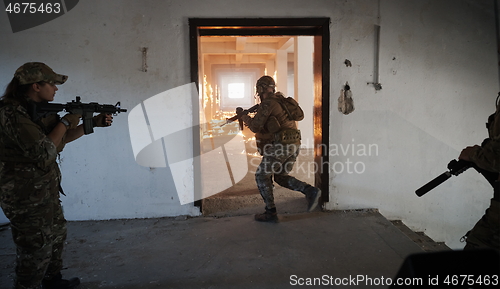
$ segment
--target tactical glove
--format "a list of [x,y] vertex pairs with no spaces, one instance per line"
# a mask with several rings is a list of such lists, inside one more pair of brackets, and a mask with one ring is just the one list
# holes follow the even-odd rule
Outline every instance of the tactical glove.
[[93,127],[106,127],[110,125],[106,121],[106,114],[104,113],[102,113],[98,115],[93,117],[92,122],[93,120]]
[[245,110],[241,107],[237,107],[236,109],[236,113],[238,116],[247,115],[248,115],[249,111],[247,110]]

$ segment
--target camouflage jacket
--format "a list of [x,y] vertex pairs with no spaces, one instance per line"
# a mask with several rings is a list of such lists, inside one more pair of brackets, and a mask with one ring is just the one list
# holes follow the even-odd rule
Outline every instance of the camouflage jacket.
[[475,163],[479,167],[488,171],[495,172],[500,172],[500,105],[498,105],[495,114],[491,115],[488,120],[488,130],[489,138],[483,141],[482,146],[476,148],[473,154],[472,153],[471,161]]
[[32,121],[25,106],[16,101],[5,99],[0,101],[0,182],[2,190],[6,189],[6,183],[12,184],[13,179],[19,181],[23,181],[12,176],[16,175],[19,176],[23,175],[30,179],[35,183],[39,182],[43,183],[43,179],[48,178],[56,178],[60,179],[60,172],[56,160],[58,153],[64,148],[64,139],[57,148],[52,141],[47,135],[59,121],[59,115],[52,115],[35,122]]
[[282,93],[278,92],[273,95],[266,97],[261,103],[254,117],[253,118],[247,115],[242,116],[242,119],[252,132],[254,132],[257,140],[265,142],[272,141],[276,132],[272,127],[276,125],[272,123],[277,121],[279,124],[279,130],[288,129],[297,129],[296,121],[290,120],[286,112],[277,99],[284,97]]

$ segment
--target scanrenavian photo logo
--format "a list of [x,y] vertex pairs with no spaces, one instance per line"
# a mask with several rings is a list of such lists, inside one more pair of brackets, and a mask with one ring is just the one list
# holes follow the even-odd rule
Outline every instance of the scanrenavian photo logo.
[[67,13],[71,10],[78,4],[79,0],[39,1],[14,1],[4,0],[5,12],[8,16],[12,31],[14,33],[29,29],[46,23],[55,19]]

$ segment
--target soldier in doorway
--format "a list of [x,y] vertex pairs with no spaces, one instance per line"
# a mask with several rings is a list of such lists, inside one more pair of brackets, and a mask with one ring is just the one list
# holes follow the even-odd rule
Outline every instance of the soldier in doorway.
[[[481,145],[469,146],[462,150],[459,159],[472,162],[481,169],[495,173],[500,173],[500,102],[499,104],[500,92],[496,104],[496,112],[488,118],[488,122],[486,126],[489,134],[489,138],[485,139]],[[493,183],[494,194],[489,207],[483,216],[469,232],[464,236],[466,243],[464,250],[480,248],[492,248],[500,250],[500,177]]]
[[302,192],[305,196],[308,203],[308,211],[314,210],[318,203],[321,193],[320,189],[312,186],[289,175],[300,151],[300,133],[295,122],[303,119],[303,113],[299,105],[291,98],[285,98],[283,94],[275,91],[275,80],[269,76],[263,76],[256,82],[256,91],[261,101],[259,108],[253,118],[248,115],[248,111],[238,108],[237,113],[250,130],[255,133],[258,150],[262,157],[261,163],[257,169],[255,175],[257,186],[266,206],[264,213],[255,215],[255,220],[265,222],[277,222],[278,218],[273,193],[273,180],[280,185],[289,189]]
[[[29,62],[18,68],[0,100],[0,206],[10,222],[13,238],[16,248],[15,289],[67,289],[76,287],[80,282],[79,278],[62,279],[62,252],[67,233],[65,220],[59,197],[61,190],[61,173],[56,159],[66,144],[83,136],[84,132],[83,125],[79,125],[81,114],[67,114],[61,119],[57,113],[34,120],[29,112],[38,103],[53,101],[57,88],[67,80],[67,76],[56,73],[45,64],[37,62]],[[93,118],[94,127],[102,127],[111,125],[112,115],[101,114]]]

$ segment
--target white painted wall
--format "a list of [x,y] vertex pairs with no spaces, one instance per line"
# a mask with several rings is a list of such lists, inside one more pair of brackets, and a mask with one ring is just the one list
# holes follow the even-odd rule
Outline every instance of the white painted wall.
[[[357,17],[344,19],[332,28],[332,97],[338,97],[341,84],[347,81],[351,84],[356,110],[348,116],[332,113],[331,128],[331,142],[340,146],[355,145],[357,152],[331,156],[331,164],[352,162],[351,166],[358,162],[358,170],[364,173],[333,173],[331,180],[331,202],[327,207],[332,209],[377,208],[389,219],[401,219],[413,229],[424,231],[437,241],[444,241],[453,248],[464,248],[459,240],[482,215],[492,196],[492,190],[483,178],[472,170],[452,179],[419,199],[414,193],[419,187],[445,171],[448,162],[457,157],[465,146],[479,144],[487,135],[485,124],[487,117],[496,110],[494,104],[498,88],[495,45],[494,15],[464,1],[380,1],[380,22],[375,18],[362,20]],[[380,54],[380,81],[383,88],[379,92],[366,83],[373,80],[374,23],[381,25]],[[378,145],[378,152],[373,150],[371,156],[358,156],[357,149],[372,144]],[[346,58],[352,61],[352,68],[341,65]],[[493,12],[493,3],[479,1],[489,6]],[[342,33],[346,30],[357,30],[354,34]],[[336,100],[332,105],[332,112],[336,109]]]
[[[26,61],[44,61],[58,72],[70,75],[68,82],[60,87],[56,97],[57,102],[66,102],[78,95],[85,101],[108,103],[122,102],[122,106],[130,109],[153,95],[190,82],[189,67],[188,17],[331,17],[331,121],[330,132],[332,145],[376,145],[378,151],[370,156],[333,153],[329,161],[333,165],[362,162],[363,173],[332,172],[329,209],[378,208],[389,219],[401,219],[412,228],[422,230],[437,241],[445,241],[454,248],[462,247],[458,240],[480,218],[492,195],[491,190],[477,173],[470,171],[452,179],[422,198],[415,197],[415,189],[444,171],[449,160],[456,158],[463,147],[481,142],[486,136],[484,124],[488,115],[494,111],[494,102],[498,87],[494,16],[478,5],[493,11],[492,1],[438,0],[424,1],[368,0],[343,1],[265,0],[248,1],[222,0],[151,1],[82,0],[70,13],[43,25],[13,34],[5,13],[0,13],[0,77],[5,85],[9,82],[15,69]],[[70,220],[157,217],[199,213],[192,204],[180,206],[170,169],[151,169],[137,165],[133,157],[126,115],[116,116],[113,128],[99,129],[95,133],[67,146],[62,156],[63,185],[68,196],[62,198],[66,216]],[[381,25],[380,78],[383,89],[379,92],[365,83],[373,81],[374,45],[374,24]],[[351,86],[356,108],[352,114],[345,116],[337,111],[337,100],[342,86],[347,80]],[[148,47],[148,71],[143,73],[141,47]],[[352,61],[352,67],[343,66],[344,59]],[[172,110],[186,102],[172,103]]]

